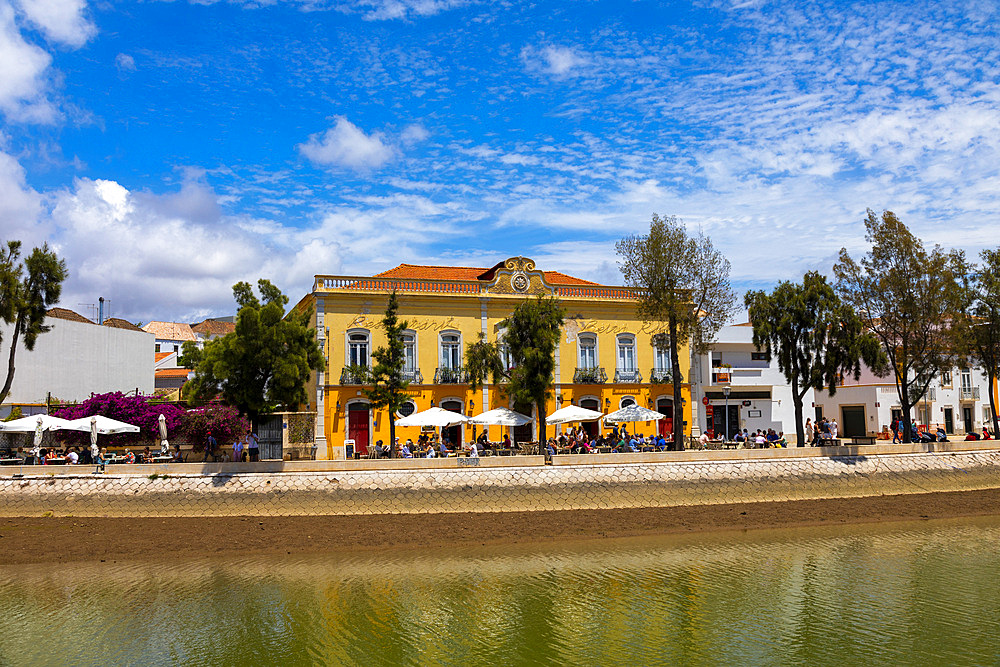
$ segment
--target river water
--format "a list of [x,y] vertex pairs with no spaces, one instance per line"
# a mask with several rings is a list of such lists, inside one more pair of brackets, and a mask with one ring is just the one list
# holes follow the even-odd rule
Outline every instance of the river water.
[[983,665],[1000,663],[1000,518],[758,532],[501,548],[251,558],[173,563],[99,563],[7,568],[0,580],[0,664],[168,664],[245,665],[347,664],[370,665],[688,664],[721,665]]

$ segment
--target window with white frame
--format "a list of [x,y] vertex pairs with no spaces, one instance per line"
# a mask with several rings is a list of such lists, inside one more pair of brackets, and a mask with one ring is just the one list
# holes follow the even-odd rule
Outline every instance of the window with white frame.
[[961,388],[963,392],[971,392],[972,388],[972,382],[971,371],[968,369],[961,369]]
[[348,333],[348,357],[347,361],[349,365],[356,366],[369,367],[370,363],[370,333],[367,331],[353,331]]
[[461,341],[459,333],[442,333],[440,338],[441,358],[441,367],[448,369],[459,369],[461,366]]
[[634,398],[630,396],[626,396],[621,399],[619,404],[619,408],[625,408],[637,404]]
[[671,365],[669,341],[666,335],[659,334],[653,337],[655,371],[658,373],[666,373],[670,371]]
[[635,339],[631,334],[625,334],[617,336],[617,366],[618,370],[628,372],[634,372],[636,368]]
[[404,348],[404,372],[408,373],[412,373],[417,369],[416,346],[416,334],[412,332],[407,331],[402,333],[401,337]]
[[597,368],[597,343],[596,336],[592,334],[582,334],[578,336],[579,354],[579,368],[590,369]]
[[951,370],[944,370],[941,374],[941,383],[942,387],[952,387],[952,375]]

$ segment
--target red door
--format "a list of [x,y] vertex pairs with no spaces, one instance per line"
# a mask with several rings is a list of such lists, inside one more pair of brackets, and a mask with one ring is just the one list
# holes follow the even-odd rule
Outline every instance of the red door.
[[368,453],[369,437],[369,409],[367,404],[361,403],[355,403],[348,406],[348,438],[355,440],[355,451],[363,455]]
[[673,433],[673,404],[672,399],[659,399],[657,402],[657,411],[668,416],[658,421],[658,433],[666,439],[672,439]]

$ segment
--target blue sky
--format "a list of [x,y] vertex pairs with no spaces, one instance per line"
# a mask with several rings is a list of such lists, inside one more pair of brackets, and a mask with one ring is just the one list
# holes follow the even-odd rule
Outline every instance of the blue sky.
[[308,291],[316,273],[369,275],[402,262],[482,265],[521,253],[552,269],[607,283],[620,283],[613,243],[624,234],[644,232],[652,212],[676,216],[707,233],[732,262],[736,289],[765,288],[814,268],[828,273],[840,247],[863,253],[865,208],[894,210],[925,241],[970,251],[996,245],[1000,202],[1000,7],[994,2],[593,2],[515,3],[427,0],[87,3],[82,0],[0,0],[0,237],[50,243],[67,259],[71,273],[61,305],[83,312],[102,295],[111,301],[112,314],[133,320],[195,319],[232,313],[231,285],[239,279],[271,278],[295,301]]

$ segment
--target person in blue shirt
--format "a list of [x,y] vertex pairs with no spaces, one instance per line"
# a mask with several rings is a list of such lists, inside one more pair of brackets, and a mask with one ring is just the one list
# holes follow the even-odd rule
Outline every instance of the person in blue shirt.
[[409,446],[413,442],[408,439],[406,444],[402,445],[400,452],[401,458],[414,458]]

